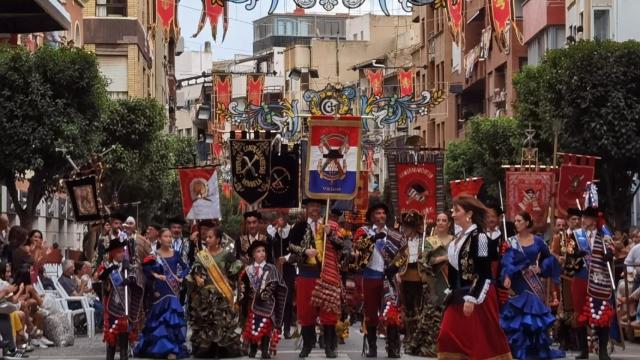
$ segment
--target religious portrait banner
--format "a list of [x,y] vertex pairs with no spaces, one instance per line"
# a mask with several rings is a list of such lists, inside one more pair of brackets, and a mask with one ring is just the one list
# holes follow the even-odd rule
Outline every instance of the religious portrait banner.
[[512,221],[519,211],[525,211],[530,214],[534,222],[534,230],[539,231],[545,229],[549,207],[553,190],[554,173],[549,171],[542,171],[536,172],[511,170],[506,172],[506,217]]
[[270,189],[271,169],[271,140],[266,139],[264,140],[230,140],[230,153],[233,188],[238,195],[250,205],[254,204],[266,197]]
[[593,180],[595,173],[595,162],[596,158],[592,157],[573,154],[560,154],[562,161],[559,172],[559,178],[556,199],[556,211],[558,216],[565,217],[568,209],[577,207],[576,200],[583,201],[583,194],[588,182]]
[[200,168],[185,168],[177,170],[179,178],[183,209],[183,214],[187,220],[218,219],[221,217],[217,170],[217,167],[202,167]]
[[300,146],[297,144],[290,148],[287,144],[282,144],[279,152],[272,152],[271,157],[271,172],[270,187],[268,195],[262,200],[262,208],[294,208],[298,207],[299,197],[299,168]]
[[89,222],[101,220],[101,214],[97,194],[97,184],[95,175],[85,177],[66,180],[65,181],[70,201],[72,205],[75,220],[79,222]]

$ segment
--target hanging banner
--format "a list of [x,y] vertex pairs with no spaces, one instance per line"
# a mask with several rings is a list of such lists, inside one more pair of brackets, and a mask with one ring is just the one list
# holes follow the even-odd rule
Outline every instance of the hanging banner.
[[102,219],[97,194],[97,179],[95,175],[73,179],[65,180],[65,184],[67,188],[67,193],[73,209],[74,219],[79,222],[90,222],[97,221]]
[[191,36],[195,38],[203,29],[207,19],[209,20],[213,39],[215,41],[217,36],[218,22],[222,16],[223,22],[223,36],[222,41],[224,41],[228,27],[228,12],[223,0],[202,0],[203,8],[196,32]]
[[309,197],[319,199],[353,199],[358,189],[358,168],[360,157],[361,124],[360,117],[354,116],[344,120],[328,120],[313,116],[309,122],[310,134],[309,139],[305,189]]
[[282,144],[279,153],[275,152],[271,154],[271,175],[269,192],[262,202],[262,208],[294,208],[298,207],[299,197],[299,170],[300,146],[296,143],[290,150],[287,144]]
[[460,0],[447,0],[447,14],[449,23],[453,37],[455,42],[460,43],[462,38],[463,16],[463,5],[464,1]]
[[398,75],[398,79],[400,91],[400,97],[408,96],[413,95],[413,69],[405,71],[403,70],[399,70]]
[[265,78],[265,74],[258,74],[254,75],[247,75],[247,103],[255,106],[259,106],[262,104],[263,90]]
[[474,177],[472,178],[468,178],[461,180],[456,180],[450,181],[450,190],[451,198],[455,198],[462,195],[466,195],[476,197],[480,190],[483,184],[483,179],[480,177]]
[[435,221],[436,213],[436,163],[422,163],[414,164],[410,163],[396,164],[396,174],[398,190],[398,203],[400,214],[406,213],[412,210],[416,211],[422,214],[429,214],[428,220]]
[[372,96],[379,97],[383,95],[383,70],[381,69],[372,70],[368,69],[364,69],[369,82]]
[[495,32],[497,43],[506,53],[508,53],[509,45],[509,31],[513,20],[512,5],[511,0],[490,0],[490,10],[493,28]]
[[183,207],[183,214],[187,220],[218,219],[221,217],[219,196],[218,183],[217,168],[213,167],[204,167],[202,168],[191,168],[177,169],[178,173]]
[[231,75],[225,74],[214,74],[213,78],[214,92],[214,111],[216,122],[216,126],[219,128],[224,128],[225,123],[227,120],[227,116],[232,95],[232,82]]
[[255,203],[267,196],[270,188],[271,164],[270,158],[271,140],[267,139],[265,140],[230,140],[230,153],[232,180],[234,189],[237,194],[250,205]]
[[572,154],[559,154],[562,164],[559,171],[559,178],[556,196],[556,212],[559,217],[566,217],[568,209],[576,207],[576,200],[582,201],[584,192],[588,182],[593,180],[595,173],[595,165],[596,159],[595,157]]
[[171,29],[175,27],[176,3],[174,0],[156,0],[156,9],[157,15],[160,19],[160,25],[162,26],[164,35],[166,40],[169,38],[169,33]]
[[530,214],[534,223],[534,231],[540,231],[546,229],[548,211],[553,189],[554,173],[550,171],[541,171],[537,172],[525,171],[511,170],[506,172],[506,217],[512,221],[519,211],[525,211]]

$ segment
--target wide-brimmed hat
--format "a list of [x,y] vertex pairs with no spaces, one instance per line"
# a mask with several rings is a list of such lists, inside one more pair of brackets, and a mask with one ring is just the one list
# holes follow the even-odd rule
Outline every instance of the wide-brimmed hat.
[[389,209],[387,205],[381,202],[374,204],[369,207],[366,213],[366,219],[371,222],[371,216],[373,212],[379,209],[383,209],[386,215],[390,214],[389,213]]
[[122,213],[118,212],[114,212],[108,215],[110,220],[116,219],[122,221],[120,222],[125,222],[127,217]]
[[251,256],[253,256],[253,252],[258,248],[260,247],[264,247],[266,252],[267,247],[267,243],[261,240],[254,240],[250,245],[248,249],[248,254]]
[[585,217],[597,218],[598,216],[598,212],[596,208],[589,206],[582,212],[582,216]]
[[571,208],[567,209],[567,217],[571,217],[575,216],[580,217],[582,216],[582,212],[580,209],[576,208]]
[[107,249],[107,252],[111,252],[111,251],[126,247],[127,246],[127,242],[125,241],[121,241],[121,239],[119,238],[115,238],[110,240],[109,245]]

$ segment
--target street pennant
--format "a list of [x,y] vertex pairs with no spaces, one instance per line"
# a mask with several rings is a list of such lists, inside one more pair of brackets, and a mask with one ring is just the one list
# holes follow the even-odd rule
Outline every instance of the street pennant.
[[576,207],[576,200],[582,201],[584,190],[589,182],[593,180],[595,173],[595,163],[597,158],[591,156],[587,156],[572,154],[564,154],[558,154],[562,162],[559,172],[559,178],[556,199],[556,211],[558,216],[562,217],[566,217],[568,209]]
[[400,90],[400,97],[409,96],[413,94],[413,69],[405,71],[403,70],[399,70],[398,75],[398,79]]
[[358,189],[358,168],[360,157],[361,121],[359,116],[340,117],[346,120],[327,120],[333,117],[313,116],[309,122],[310,132],[308,150],[307,172],[305,188],[309,197],[319,199],[353,199]]
[[250,105],[259,106],[262,104],[263,91],[265,78],[265,74],[256,74],[254,75],[247,75],[247,101]]
[[298,207],[299,197],[299,167],[300,147],[297,143],[290,149],[288,145],[282,143],[279,153],[275,152],[271,154],[271,175],[269,192],[262,202],[262,208],[294,208]]
[[175,28],[176,18],[176,2],[173,0],[156,0],[156,10],[157,14],[160,19],[160,23],[163,29],[165,41],[169,39],[169,34],[171,30]]
[[463,26],[463,0],[447,0],[447,14],[450,27],[453,36],[454,42],[461,43],[462,34]]
[[187,220],[218,219],[221,217],[219,196],[217,167],[203,167],[201,168],[189,168],[177,169],[178,173],[183,207],[183,214]]
[[223,0],[202,0],[203,8],[196,32],[192,36],[193,38],[197,37],[204,27],[206,21],[208,18],[210,25],[213,39],[216,40],[218,28],[218,22],[222,16],[223,22],[223,34],[222,41],[224,41],[228,27],[228,12]]
[[232,95],[232,80],[230,75],[226,74],[216,74],[213,76],[214,92],[214,100],[216,125],[220,128],[224,128],[225,123],[227,120],[227,116]]
[[230,152],[232,179],[235,192],[250,205],[252,205],[261,200],[268,194],[270,187],[271,165],[271,140],[267,139],[263,140],[230,140]]
[[369,70],[371,69],[364,69],[369,82],[372,96],[379,97],[383,95],[383,70],[381,69]]
[[460,180],[456,180],[450,181],[450,190],[451,198],[455,198],[459,196],[464,195],[475,197],[477,196],[483,184],[483,179],[480,177],[473,177]]
[[506,212],[507,218],[512,220],[521,211],[525,211],[530,214],[534,223],[534,231],[542,231],[546,228],[548,211],[551,199],[553,189],[554,173],[550,171],[520,171],[517,167],[510,170],[506,171]]
[[510,44],[510,29],[513,22],[513,7],[512,0],[490,0],[490,10],[493,27],[495,34],[497,43],[501,49],[507,53],[509,52]]

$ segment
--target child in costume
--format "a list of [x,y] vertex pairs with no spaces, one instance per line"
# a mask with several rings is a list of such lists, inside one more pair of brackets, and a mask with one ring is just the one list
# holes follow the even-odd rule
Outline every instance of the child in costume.
[[238,298],[244,315],[246,319],[243,334],[244,343],[249,345],[249,357],[255,357],[259,346],[262,359],[269,359],[271,354],[275,354],[275,350],[280,338],[280,330],[282,323],[287,293],[287,288],[275,265],[266,263],[266,254],[267,244],[262,241],[255,241],[250,245],[248,253],[252,257],[253,261],[245,270],[241,276],[241,283]]

